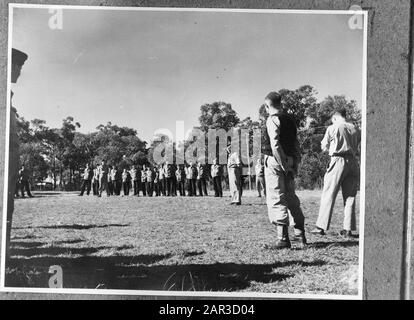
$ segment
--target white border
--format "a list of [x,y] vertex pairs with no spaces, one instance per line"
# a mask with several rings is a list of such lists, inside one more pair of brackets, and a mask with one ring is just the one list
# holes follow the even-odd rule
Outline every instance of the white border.
[[[8,44],[7,98],[6,117],[5,167],[3,205],[3,226],[0,273],[1,279],[0,292],[27,293],[103,295],[154,296],[201,297],[250,298],[308,299],[362,300],[363,296],[363,272],[365,216],[365,181],[366,137],[366,114],[367,92],[367,45],[368,23],[368,11],[364,10],[302,10],[280,9],[240,9],[206,8],[138,7],[83,6],[35,4],[9,3]],[[202,12],[257,13],[263,14],[267,13],[286,14],[315,14],[362,15],[364,19],[363,54],[363,64],[362,103],[361,108],[362,116],[361,161],[360,193],[359,248],[359,254],[358,295],[301,294],[268,293],[246,292],[237,292],[233,293],[204,291],[193,292],[181,291],[157,291],[135,290],[72,289],[32,288],[21,288],[5,287],[5,252],[8,192],[9,139],[10,133],[10,98],[11,60],[13,13],[13,8],[42,9],[52,8],[57,9],[74,10],[78,9],[91,10],[136,11],[171,12],[177,11],[182,12]]]

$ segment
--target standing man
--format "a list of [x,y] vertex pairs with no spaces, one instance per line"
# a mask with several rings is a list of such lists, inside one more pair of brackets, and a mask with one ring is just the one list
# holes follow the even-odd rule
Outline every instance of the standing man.
[[211,174],[213,181],[214,189],[215,193],[215,197],[221,197],[223,196],[222,185],[222,179],[223,173],[222,166],[218,164],[217,158],[213,160],[213,164],[211,167]]
[[197,180],[197,184],[199,192],[199,196],[208,196],[207,189],[207,182],[206,178],[207,176],[206,165],[201,163],[202,162],[198,162],[197,168],[198,170]]
[[128,196],[129,194],[131,178],[130,174],[127,169],[128,168],[124,168],[122,174],[122,182],[123,192],[124,196]]
[[111,173],[113,168],[110,164],[108,167],[108,187],[109,193],[111,196],[115,194],[115,186],[112,180]]
[[241,162],[238,152],[231,151],[231,144],[228,148],[229,157],[228,160],[228,167],[229,183],[231,199],[231,205],[241,205],[241,198],[242,190],[241,175],[242,171]]
[[328,127],[321,144],[322,151],[328,151],[331,158],[330,163],[324,178],[324,185],[321,198],[319,214],[316,224],[316,229],[310,231],[315,234],[324,235],[329,228],[336,196],[341,187],[342,193],[344,204],[344,214],[343,229],[339,234],[347,238],[352,237],[352,231],[356,230],[356,223],[355,200],[358,188],[359,174],[359,167],[356,158],[359,149],[360,137],[360,132],[353,124],[346,122],[346,109],[340,109],[334,111],[332,115],[332,125]]
[[288,232],[289,220],[289,209],[294,221],[294,232],[295,240],[299,240],[303,246],[306,244],[304,217],[300,204],[299,198],[295,195],[294,176],[297,172],[300,156],[299,144],[297,138],[297,128],[294,119],[290,116],[283,113],[280,94],[276,92],[270,92],[265,99],[265,103],[269,116],[266,122],[266,129],[263,134],[262,149],[264,157],[266,188],[266,197],[269,219],[272,224],[276,225],[277,235],[276,249],[290,248],[291,245]]
[[19,177],[21,192],[21,196],[24,197],[25,197],[25,190],[30,198],[32,198],[33,197],[30,191],[29,178],[29,174],[27,170],[24,165],[23,165],[19,171]]
[[99,174],[99,193],[98,197],[101,197],[104,189],[106,191],[108,198],[110,195],[108,187],[108,176],[109,168],[107,165],[104,160],[103,160],[98,170]]
[[257,161],[257,163],[255,167],[256,177],[256,186],[258,193],[258,197],[262,197],[261,192],[263,189],[264,196],[266,196],[266,189],[264,171],[264,169],[263,160],[261,156]]
[[96,167],[93,171],[92,185],[93,195],[99,196],[99,167]]
[[174,173],[172,170],[172,166],[166,161],[164,165],[164,173],[166,184],[166,195],[171,197],[173,192],[172,177]]
[[[6,235],[6,259],[9,259],[9,252],[13,213],[14,209],[14,199],[16,184],[18,180],[19,156],[19,143],[17,133],[17,123],[16,125],[17,115],[16,110],[12,105],[13,92],[11,92],[10,109],[9,151],[8,176],[8,193]],[[21,73],[22,67],[28,57],[26,54],[16,49],[12,48],[11,75],[11,83],[16,83]]]
[[165,180],[165,175],[163,166],[161,163],[158,168],[158,181],[159,185],[160,195],[164,196],[166,195]]
[[146,167],[144,164],[141,171],[141,186],[142,188],[143,196],[146,196],[146,180],[147,182],[146,176],[147,172],[146,174]]
[[132,166],[131,170],[130,171],[131,178],[133,186],[134,191],[134,195],[137,196],[139,195],[139,186],[141,177],[140,176],[140,172],[141,171],[137,170],[136,166]]
[[180,196],[185,196],[185,186],[186,174],[184,168],[180,165],[179,164],[175,173],[177,182],[177,186]]
[[153,196],[154,188],[154,173],[152,169],[148,166],[146,170],[146,191],[148,196],[151,197]]
[[79,196],[83,196],[86,188],[87,195],[91,194],[90,193],[91,187],[91,181],[93,177],[93,171],[90,166],[88,162],[84,171],[82,184],[81,187],[81,194],[80,192]]
[[197,175],[198,173],[196,165],[194,165],[191,161],[187,170],[187,175],[188,185],[189,195],[192,196],[196,196],[196,185]]

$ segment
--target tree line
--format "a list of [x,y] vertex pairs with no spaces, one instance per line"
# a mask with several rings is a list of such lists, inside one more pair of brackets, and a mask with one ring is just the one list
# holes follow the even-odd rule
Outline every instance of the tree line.
[[[52,178],[54,189],[73,190],[79,188],[82,170],[88,162],[99,163],[103,158],[109,163],[117,164],[121,168],[135,165],[152,164],[151,154],[155,147],[169,138],[160,136],[148,143],[139,138],[135,129],[126,127],[120,127],[109,122],[105,125],[99,125],[93,133],[82,133],[77,130],[82,126],[71,117],[64,118],[60,128],[51,128],[47,126],[46,121],[38,119],[27,121],[22,116],[18,115],[18,134],[20,142],[20,160],[30,172],[32,183],[42,182],[47,176]],[[333,110],[340,107],[348,111],[348,120],[360,127],[361,123],[361,112],[354,100],[348,100],[342,95],[329,96],[319,103],[316,97],[317,91],[310,85],[304,85],[295,90],[283,89],[279,91],[282,97],[282,104],[285,112],[294,116],[299,130],[299,138],[302,154],[302,161],[296,181],[298,188],[307,189],[321,188],[324,173],[330,157],[321,151],[320,144],[330,120],[330,115]],[[253,130],[263,128],[267,117],[264,105],[257,106],[258,121],[248,117],[241,120],[231,103],[220,101],[205,104],[201,106],[198,127],[205,132],[210,129],[223,129],[227,131],[233,128]],[[187,147],[192,141],[185,141],[181,147]],[[173,142],[173,151],[177,146]]]

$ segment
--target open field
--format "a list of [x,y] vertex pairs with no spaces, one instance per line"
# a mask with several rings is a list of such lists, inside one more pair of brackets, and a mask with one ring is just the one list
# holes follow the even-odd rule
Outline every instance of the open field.
[[[295,246],[293,250],[276,251],[269,248],[275,241],[275,228],[268,222],[265,202],[254,193],[244,192],[242,206],[228,206],[229,198],[199,197],[104,197],[100,198],[92,196],[78,197],[76,193],[38,192],[33,199],[17,199],[13,223],[11,259],[6,269],[6,286],[47,287],[49,277],[48,270],[51,265],[60,265],[63,269],[63,282],[65,288],[83,288],[163,290],[230,291],[281,293],[356,294],[355,271],[358,261],[358,238],[347,240],[341,238],[337,233],[341,228],[342,216],[342,198],[338,197],[331,229],[324,238],[308,234],[309,245],[304,249]],[[299,195],[306,218],[306,225],[308,232],[314,225],[318,213],[320,191],[299,191]]]

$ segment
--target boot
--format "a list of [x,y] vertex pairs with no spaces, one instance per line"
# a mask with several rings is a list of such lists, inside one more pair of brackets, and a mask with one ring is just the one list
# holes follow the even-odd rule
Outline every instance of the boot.
[[300,242],[302,246],[305,246],[307,244],[307,240],[305,234],[305,230],[302,226],[301,228],[295,228],[294,231],[294,240]]
[[286,249],[291,248],[291,244],[289,239],[288,230],[288,226],[284,225],[277,225],[277,235],[278,239],[275,245],[275,249]]

